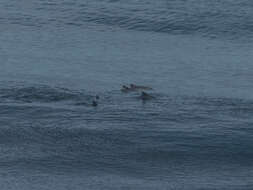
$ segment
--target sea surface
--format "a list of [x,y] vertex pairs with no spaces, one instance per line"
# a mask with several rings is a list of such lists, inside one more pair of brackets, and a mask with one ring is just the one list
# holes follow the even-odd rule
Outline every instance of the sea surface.
[[[253,0],[245,0],[107,0],[0,0],[0,190],[7,190],[158,190],[253,190]],[[121,86],[130,83],[149,86],[153,88],[149,93],[156,98],[143,102],[139,97],[141,92],[121,93]],[[96,95],[100,96],[97,108],[91,105]]]

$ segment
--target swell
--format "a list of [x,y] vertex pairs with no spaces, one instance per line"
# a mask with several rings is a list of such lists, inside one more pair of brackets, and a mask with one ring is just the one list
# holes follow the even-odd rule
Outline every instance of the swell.
[[[125,2],[121,1],[97,1],[78,1],[70,3],[53,1],[46,3],[43,1],[32,5],[35,11],[33,14],[24,14],[17,12],[15,14],[7,12],[17,7],[9,7],[6,14],[3,19],[8,23],[18,24],[32,26],[41,26],[48,25],[61,26],[68,25],[72,27],[86,27],[88,22],[105,25],[119,27],[131,30],[144,31],[159,32],[171,34],[184,34],[182,35],[195,34],[210,37],[218,37],[234,39],[248,38],[252,37],[253,27],[251,21],[253,18],[253,6],[251,1],[244,0],[236,1],[219,1],[217,0],[209,2],[201,0],[192,0],[186,1],[182,0],[170,1],[132,1]],[[47,14],[47,17],[41,15]]]
[[[226,137],[215,137],[208,135],[197,135],[179,132],[152,132],[144,130],[140,131],[122,130],[110,130],[78,129],[46,128],[42,126],[26,126],[26,129],[15,129],[15,136],[10,130],[1,130],[1,166],[33,168],[39,168],[47,170],[63,171],[89,169],[109,172],[114,171],[135,175],[148,176],[150,175],[157,176],[171,173],[171,170],[176,173],[178,164],[188,172],[194,170],[211,171],[215,169],[237,167],[239,164],[241,169],[248,169],[253,167],[251,160],[253,156],[252,149],[252,140],[249,138],[240,139],[240,136]],[[3,143],[3,139],[7,140],[11,143]],[[12,143],[10,142],[14,139],[20,142]]]
[[[128,95],[115,92],[107,92],[101,95],[101,105],[93,109],[83,109],[86,105],[80,107],[74,104],[82,99],[91,98],[89,94],[84,91],[77,91],[53,87],[35,85],[37,86],[8,88],[1,89],[0,120],[1,127],[0,134],[1,165],[31,168],[38,167],[48,170],[54,169],[58,170],[99,169],[97,170],[117,171],[120,167],[122,171],[140,175],[144,168],[147,175],[159,175],[163,173],[167,173],[179,163],[183,164],[186,170],[194,168],[205,168],[209,171],[213,168],[236,166],[240,164],[242,168],[252,167],[253,148],[252,138],[253,132],[251,127],[253,122],[249,117],[253,112],[251,100],[227,98],[172,96],[161,94],[155,94],[157,99],[143,104],[135,98],[136,94]],[[64,106],[49,106],[56,102]],[[69,100],[73,106],[69,108]]]
[[14,102],[19,103],[17,102],[30,103],[35,102],[48,103],[52,102],[71,101],[82,104],[82,100],[83,101],[91,99],[93,96],[83,92],[70,90],[65,88],[56,88],[48,86],[29,86],[25,87],[17,86],[18,87],[2,88],[0,90],[0,102],[4,103],[7,102]]

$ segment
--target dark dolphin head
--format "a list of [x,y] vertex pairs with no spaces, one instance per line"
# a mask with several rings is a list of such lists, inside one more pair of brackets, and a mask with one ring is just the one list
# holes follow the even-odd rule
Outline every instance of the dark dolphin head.
[[92,102],[92,106],[95,107],[98,105],[96,101],[93,100]]
[[128,89],[130,88],[124,85],[121,87],[124,89]]
[[149,96],[151,96],[146,93],[147,92],[142,91],[141,94],[141,96],[145,97]]
[[142,90],[140,97],[142,100],[150,100],[154,98],[154,97],[143,91]]

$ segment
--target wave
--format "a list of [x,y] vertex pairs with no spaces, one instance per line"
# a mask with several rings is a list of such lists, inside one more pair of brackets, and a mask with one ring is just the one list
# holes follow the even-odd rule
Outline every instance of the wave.
[[[220,112],[224,115],[234,114],[235,117],[237,113],[239,118],[244,115],[247,116],[253,112],[253,104],[252,100],[224,97],[201,97],[181,95],[173,96],[153,92],[153,94],[156,98],[148,103],[148,106],[144,113],[138,113],[141,118],[145,113],[152,117],[156,117],[160,119],[166,119],[168,112],[173,109],[176,111],[170,116],[179,119],[190,117],[197,117],[204,116],[203,119],[208,119],[209,116],[204,114],[208,112]],[[8,106],[8,103],[18,103],[16,104],[12,104],[14,110],[19,103],[28,103],[22,106],[37,105],[31,103],[43,103],[39,105],[55,103],[70,105],[88,105],[93,100],[97,94],[94,92],[88,92],[84,90],[75,90],[44,85],[34,85],[28,86],[18,85],[16,85],[5,88],[0,88],[0,102],[4,105]],[[139,95],[138,93],[123,94],[119,91],[109,91],[102,93],[99,101],[103,106],[107,106],[113,114],[105,113],[103,117],[113,118],[124,117],[124,113],[130,114],[131,110],[136,110],[140,111],[136,104],[138,102],[142,102],[138,99]],[[192,111],[196,111],[196,115],[192,114]]]
[[56,88],[48,86],[31,86],[29,87],[24,87],[4,88],[0,89],[0,100],[2,103],[5,102],[11,102],[9,101],[18,102],[25,102],[29,103],[36,102],[48,103],[52,102],[69,101],[73,101],[81,103],[83,101],[92,99],[93,96],[89,95],[86,94],[82,92],[72,91],[68,89],[64,88]]
[[34,10],[44,14],[48,14],[48,17],[42,17],[38,14],[35,18],[34,15],[24,14],[11,15],[7,13],[2,19],[11,23],[31,26],[56,25],[54,26],[68,25],[78,27],[86,27],[87,22],[119,27],[132,30],[158,32],[173,34],[196,34],[209,37],[226,37],[232,39],[252,37],[253,28],[251,21],[253,18],[253,8],[252,1],[244,0],[237,1],[233,0],[218,1],[218,0],[208,2],[201,0],[191,0],[187,1],[183,0],[165,1],[160,0],[155,2],[151,1],[130,1],[126,2],[120,1],[103,1],[99,0],[83,2],[79,0],[71,3],[60,3],[56,1],[52,1],[49,3],[42,1],[33,5]]
[[[86,102],[94,97],[84,90],[77,90],[48,86],[37,85],[23,86],[14,85],[0,89],[0,164],[2,170],[40,171],[52,174],[52,172],[63,173],[73,172],[80,173],[90,171],[97,173],[115,173],[134,177],[162,179],[171,176],[176,176],[183,171],[191,176],[193,172],[197,175],[212,175],[218,171],[223,172],[234,170],[246,173],[252,168],[253,149],[252,136],[253,132],[252,125],[253,102],[249,100],[228,98],[173,96],[166,94],[153,93],[157,98],[152,101],[144,103],[136,98],[137,94],[128,94],[112,91],[102,92],[99,107],[90,109],[83,109],[84,106],[75,106],[76,103],[82,101]],[[55,102],[61,106],[52,106]]]
[[[231,134],[226,136],[216,133],[216,135],[206,134],[203,131],[198,133],[189,132],[169,131],[163,131],[135,130],[137,131],[117,129],[111,130],[89,129],[84,126],[77,128],[59,126],[45,126],[35,123],[32,125],[12,126],[12,128],[1,129],[0,133],[1,141],[1,151],[0,162],[1,166],[33,168],[42,168],[49,171],[53,170],[56,171],[69,171],[73,170],[77,171],[87,169],[103,171],[109,172],[114,171],[143,176],[141,171],[145,171],[145,176],[156,176],[168,174],[175,164],[182,163],[184,168],[188,170],[192,168],[209,171],[214,168],[218,169],[225,166],[229,167],[240,164],[241,168],[253,167],[251,160],[253,156],[252,149],[252,138],[249,137],[241,139],[241,135]],[[9,150],[4,152],[5,148]]]

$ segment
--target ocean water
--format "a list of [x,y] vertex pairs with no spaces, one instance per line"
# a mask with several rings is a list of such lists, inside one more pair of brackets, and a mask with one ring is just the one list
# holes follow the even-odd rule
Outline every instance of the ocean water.
[[[253,190],[253,24],[253,1],[249,0],[144,0],[36,0],[1,0],[0,5],[0,170],[0,190],[68,190],[129,189],[194,190]],[[149,93],[156,98],[144,102],[139,99],[140,92],[124,93],[120,91],[121,86],[131,83],[150,86],[154,89]],[[92,107],[91,102],[97,94],[100,98],[97,107]]]

